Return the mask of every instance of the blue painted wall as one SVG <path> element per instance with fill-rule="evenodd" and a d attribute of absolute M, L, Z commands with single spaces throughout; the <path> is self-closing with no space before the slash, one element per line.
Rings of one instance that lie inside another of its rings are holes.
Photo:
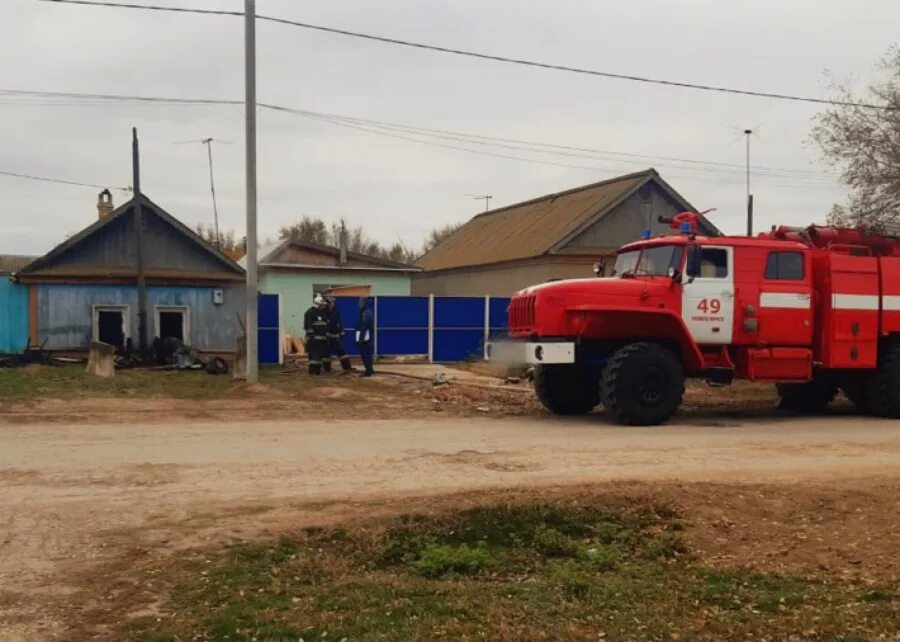
<path fill-rule="evenodd" d="M 27 346 L 28 338 L 28 287 L 13 282 L 10 277 L 0 275 L 0 353 L 22 353 Z"/>
<path fill-rule="evenodd" d="M 129 334 L 136 343 L 138 332 L 137 288 L 133 286 L 111 285 L 38 285 L 38 320 L 39 342 L 47 341 L 46 348 L 59 350 L 88 348 L 92 339 L 93 305 L 127 305 L 129 309 Z M 224 287 L 224 305 L 213 304 L 213 287 L 175 287 L 151 286 L 147 288 L 148 328 L 148 342 L 156 336 L 154 306 L 184 306 L 189 309 L 190 345 L 198 350 L 222 352 L 235 350 L 236 337 L 242 332 L 237 314 L 243 318 L 245 308 L 244 285 Z"/>

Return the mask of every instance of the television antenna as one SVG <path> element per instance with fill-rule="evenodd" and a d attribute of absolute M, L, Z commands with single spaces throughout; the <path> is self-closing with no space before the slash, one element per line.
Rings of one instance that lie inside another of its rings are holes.
<path fill-rule="evenodd" d="M 466 196 L 470 197 L 476 200 L 485 200 L 485 212 L 489 211 L 490 207 L 490 202 L 494 195 L 486 194 L 482 195 L 474 194 L 466 194 Z"/>
<path fill-rule="evenodd" d="M 209 178 L 214 214 L 214 223 L 215 245 L 217 249 L 221 250 L 221 238 L 219 228 L 219 221 L 217 203 L 214 181 L 212 143 L 219 143 L 232 145 L 232 142 L 209 137 L 201 139 L 174 142 L 177 145 L 199 143 L 206 146 L 208 154 Z"/>

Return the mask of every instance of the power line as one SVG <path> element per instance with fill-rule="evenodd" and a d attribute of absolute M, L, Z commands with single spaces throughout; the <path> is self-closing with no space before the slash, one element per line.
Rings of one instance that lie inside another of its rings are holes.
<path fill-rule="evenodd" d="M 235 100 L 167 97 L 162 97 L 116 94 L 72 92 L 37 91 L 12 89 L 0 89 L 0 95 L 19 96 L 31 96 L 49 98 L 69 98 L 77 100 L 86 99 L 97 100 L 99 105 L 109 101 L 117 102 L 155 103 L 195 105 L 243 105 L 243 101 Z M 41 0 L 45 1 L 58 1 L 56 0 Z"/>
<path fill-rule="evenodd" d="M 588 165 L 579 165 L 549 161 L 503 153 L 494 152 L 427 140 L 399 133 L 383 131 L 377 128 L 342 121 L 338 119 L 309 116 L 309 117 L 338 126 L 396 139 L 414 142 L 434 147 L 438 147 L 498 158 L 554 167 L 563 167 L 571 169 L 579 169 L 594 172 L 621 172 L 623 168 L 603 167 Z M 667 176 L 692 180 L 709 181 L 713 179 L 667 173 Z M 737 180 L 737 176 L 725 176 L 726 179 L 736 179 L 731 183 L 727 180 L 716 179 L 712 182 L 722 184 L 742 184 Z M 814 183 L 820 185 L 831 185 L 831 182 Z M 776 175 L 764 175 L 768 177 L 783 178 Z M 298 114 L 304 116 L 308 114 Z M 785 184 L 781 186 L 790 186 Z"/>
<path fill-rule="evenodd" d="M 744 166 L 734 164 L 659 156 L 642 155 L 603 150 L 480 135 L 410 126 L 301 110 L 290 110 L 298 115 L 336 124 L 344 123 L 370 126 L 380 130 L 394 131 L 486 146 L 491 146 L 535 153 L 615 162 L 620 164 L 645 165 L 649 162 L 665 161 L 661 165 L 670 165 L 682 170 L 731 175 L 744 172 Z M 800 180 L 821 180 L 825 174 L 817 171 L 760 166 L 754 168 L 759 175 Z M 674 163 L 684 163 L 696 166 L 682 167 Z M 602 155 L 613 156 L 609 158 Z"/>
<path fill-rule="evenodd" d="M 350 127 L 382 135 L 429 145 L 517 160 L 534 160 L 506 154 L 497 154 L 409 137 L 414 135 L 484 146 L 488 145 L 512 150 L 571 157 L 634 165 L 659 164 L 682 163 L 697 166 L 685 167 L 673 166 L 680 170 L 718 173 L 726 175 L 745 171 L 743 165 L 674 157 L 643 155 L 624 152 L 475 134 L 445 129 L 427 128 L 302 109 L 260 102 L 260 108 L 306 117 L 336 125 Z M 94 106 L 120 102 L 131 102 L 141 104 L 218 105 L 239 105 L 241 101 L 200 98 L 177 98 L 113 94 L 36 91 L 0 88 L 0 96 L 19 96 L 64 99 L 63 105 L 77 104 L 79 98 Z M 817 171 L 757 165 L 754 170 L 765 176 L 807 181 L 820 180 L 823 174 Z M 596 171 L 619 171 L 596 167 L 551 163 L 540 163 Z M 603 154 L 623 158 L 602 158 Z"/>
<path fill-rule="evenodd" d="M 313 112 L 303 110 L 305 114 L 314 115 L 329 116 L 355 122 L 365 123 L 404 130 L 461 136 L 468 138 L 487 141 L 495 141 L 529 146 L 572 151 L 586 152 L 631 158 L 669 161 L 707 166 L 723 167 L 732 168 L 743 171 L 744 166 L 739 164 L 674 157 L 629 153 L 619 151 L 564 145 L 518 139 L 467 133 L 451 130 L 419 127 L 339 115 L 322 112 Z M 753 166 L 758 170 L 766 170 L 805 174 L 822 174 L 818 171 L 766 166 Z"/>
<path fill-rule="evenodd" d="M 584 170 L 594 172 L 621 172 L 621 168 L 602 167 L 547 161 L 508 154 L 494 152 L 432 141 L 401 134 L 382 131 L 378 129 L 327 118 L 316 118 L 319 120 L 343 127 L 380 135 L 383 136 L 437 147 L 493 157 L 550 166 Z M 742 184 L 737 176 L 724 176 L 718 179 L 681 175 L 667 172 L 667 176 L 691 180 L 710 181 L 720 184 Z M 809 183 L 803 187 L 810 185 L 831 185 L 832 183 L 822 182 L 818 183 Z M 781 182 L 780 186 L 793 186 Z M 778 176 L 764 175 L 770 177 L 779 178 Z M 802 185 L 794 184 L 795 188 Z"/>
<path fill-rule="evenodd" d="M 69 185 L 73 186 L 88 187 L 107 190 L 108 186 L 99 184 L 87 183 L 47 177 L 26 174 L 0 170 L 0 175 L 17 178 L 38 181 Z M 111 189 L 128 192 L 131 191 L 131 187 L 115 187 Z"/>
<path fill-rule="evenodd" d="M 271 16 L 257 15 L 257 19 L 270 22 L 333 34 L 407 47 L 524 66 L 621 80 L 696 90 L 790 101 L 891 111 L 895 109 L 889 106 L 771 92 L 756 91 L 624 74 L 536 61 L 458 49 L 324 26 Z M 243 12 L 222 10 L 188 8 L 113 2 L 101 2 L 94 0 L 40 0 L 46 2 L 103 7 L 224 16 L 243 16 Z"/>

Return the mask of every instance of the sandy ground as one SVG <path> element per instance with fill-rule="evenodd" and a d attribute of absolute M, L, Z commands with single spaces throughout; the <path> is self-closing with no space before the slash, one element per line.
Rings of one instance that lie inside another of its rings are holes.
<path fill-rule="evenodd" d="M 669 481 L 760 485 L 823 484 L 832 489 L 853 489 L 861 498 L 848 508 L 846 494 L 833 499 L 830 516 L 847 525 L 843 514 L 878 507 L 870 519 L 897 519 L 900 472 L 900 423 L 848 416 L 779 420 L 736 420 L 646 428 L 617 428 L 597 418 L 434 418 L 421 419 L 125 424 L 116 425 L 10 424 L 0 427 L 0 627 L 5 642 L 45 640 L 107 598 L 104 579 L 114 569 L 127 576 L 129 561 L 141 555 L 166 554 L 182 548 L 257 536 L 305 523 L 320 524 L 395 504 L 428 506 L 441 500 L 411 499 L 460 491 L 605 482 L 659 484 Z M 709 556 L 727 557 L 730 552 L 717 549 L 718 536 L 740 526 L 754 502 L 750 493 L 732 492 L 731 504 L 709 497 L 703 523 L 718 524 L 698 536 Z M 776 511 L 746 524 L 750 542 L 767 531 L 781 532 Z M 897 581 L 896 566 L 870 556 L 847 564 L 887 573 L 886 580 Z M 809 558 L 803 572 L 841 563 L 835 555 Z M 897 549 L 896 523 L 884 544 Z M 871 523 L 872 528 L 884 533 L 884 524 Z M 671 484 L 657 492 L 671 493 Z"/>

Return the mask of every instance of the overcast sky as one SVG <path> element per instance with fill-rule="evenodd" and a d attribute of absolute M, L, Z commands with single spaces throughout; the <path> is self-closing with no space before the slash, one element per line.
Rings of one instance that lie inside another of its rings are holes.
<path fill-rule="evenodd" d="M 653 166 L 697 208 L 719 208 L 713 219 L 725 232 L 743 232 L 745 187 L 742 170 L 676 163 L 660 157 L 674 157 L 743 165 L 745 150 L 742 129 L 759 129 L 752 141 L 752 165 L 803 170 L 753 178 L 759 230 L 774 223 L 801 224 L 821 220 L 832 204 L 846 196 L 807 139 L 816 105 L 677 89 L 509 65 L 393 46 L 262 22 L 258 27 L 258 94 L 261 102 L 395 123 L 636 154 L 648 158 L 556 156 L 447 140 L 437 142 L 582 168 L 547 165 L 435 147 L 286 114 L 262 111 L 259 116 L 260 238 L 275 238 L 278 228 L 306 214 L 363 225 L 382 243 L 400 239 L 417 248 L 430 228 L 468 218 L 484 207 L 467 194 L 492 194 L 494 208 Z M 828 72 L 861 88 L 878 75 L 876 63 L 899 37 L 900 3 L 895 0 L 474 0 L 258 0 L 258 13 L 465 49 L 630 74 L 783 93 L 830 96 Z M 243 111 L 240 106 L 37 104 L 32 100 L 0 97 L 0 170 L 113 186 L 130 186 L 130 126 L 140 128 L 144 193 L 189 225 L 212 220 L 205 147 L 172 144 L 176 141 L 214 137 L 236 143 L 214 147 L 221 226 L 244 235 Z M 25 0 L 1 0 L 0 5 L 0 88 L 232 99 L 243 98 L 242 19 L 61 5 Z M 95 219 L 96 190 L 2 177 L 0 253 L 43 253 Z M 155 0 L 154 4 L 241 10 L 241 0 Z"/>

